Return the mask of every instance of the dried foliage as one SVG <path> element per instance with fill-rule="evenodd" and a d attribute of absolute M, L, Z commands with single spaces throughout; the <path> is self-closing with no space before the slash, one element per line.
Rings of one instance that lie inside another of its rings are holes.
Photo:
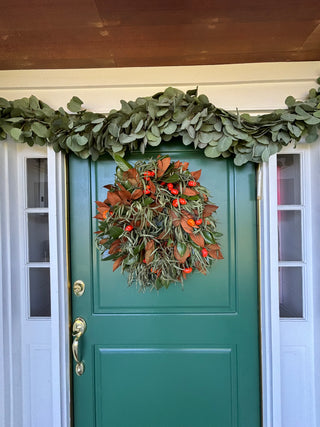
<path fill-rule="evenodd" d="M 169 156 L 158 156 L 156 160 L 138 161 L 133 167 L 119 156 L 114 156 L 118 165 L 114 184 L 105 186 L 108 190 L 105 202 L 97 201 L 97 218 L 99 222 L 96 240 L 103 260 L 113 260 L 113 271 L 121 266 L 123 272 L 128 272 L 128 285 L 136 284 L 140 290 L 167 287 L 172 283 L 181 283 L 195 269 L 205 275 L 214 260 L 223 258 L 217 239 L 222 235 L 216 231 L 216 224 L 212 215 L 218 207 L 208 202 L 209 192 L 198 181 L 202 171 L 190 172 L 186 162 L 172 162 Z"/>

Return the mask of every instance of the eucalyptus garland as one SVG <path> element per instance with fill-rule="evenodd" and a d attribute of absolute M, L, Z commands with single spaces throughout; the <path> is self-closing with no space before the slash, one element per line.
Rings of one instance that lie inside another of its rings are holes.
<path fill-rule="evenodd" d="M 190 90 L 185 93 L 177 89 L 169 87 L 164 91 L 149 97 L 140 97 L 133 101 L 121 101 L 122 108 L 118 110 L 111 110 L 107 115 L 90 112 L 82 108 L 83 102 L 77 97 L 73 97 L 67 106 L 71 114 L 61 108 L 54 110 L 42 101 L 33 96 L 12 101 L 0 97 L 0 139 L 5 140 L 9 135 L 13 140 L 31 145 L 51 145 L 55 151 L 72 152 L 84 159 L 90 157 L 95 160 L 106 153 L 124 156 L 127 151 L 140 150 L 143 154 L 147 146 L 157 146 L 163 141 L 181 140 L 184 145 L 192 145 L 197 149 L 203 149 L 206 157 L 233 157 L 235 164 L 239 166 L 249 161 L 256 162 L 267 161 L 269 156 L 278 152 L 292 141 L 297 142 L 304 138 L 308 144 L 317 140 L 320 121 L 320 90 L 311 89 L 305 101 L 299 101 L 289 95 L 286 100 L 287 109 L 276 110 L 269 114 L 254 116 L 247 114 L 235 114 L 214 106 L 205 95 L 197 95 L 197 90 Z"/>
<path fill-rule="evenodd" d="M 187 162 L 173 161 L 167 156 L 160 156 L 155 160 L 139 161 L 133 166 L 116 155 L 118 165 L 115 183 L 104 186 L 108 189 L 107 198 L 102 202 L 97 200 L 98 214 L 94 217 L 99 220 L 99 228 L 97 232 L 97 243 L 102 255 L 102 260 L 113 260 L 113 271 L 121 266 L 123 271 L 128 272 L 128 285 L 136 283 L 140 290 L 166 287 L 175 282 L 183 284 L 183 280 L 196 269 L 205 275 L 214 260 L 223 258 L 217 239 L 222 235 L 216 231 L 216 224 L 212 215 L 219 207 L 209 202 L 209 191 L 198 182 L 202 171 L 189 172 Z"/>

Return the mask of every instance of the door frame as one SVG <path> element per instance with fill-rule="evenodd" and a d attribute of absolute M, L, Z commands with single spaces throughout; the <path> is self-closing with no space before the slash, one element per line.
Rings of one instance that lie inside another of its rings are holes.
<path fill-rule="evenodd" d="M 136 96 L 150 95 L 172 84 L 183 90 L 199 85 L 199 92 L 207 94 L 216 104 L 230 110 L 238 106 L 239 110 L 262 114 L 274 109 L 283 107 L 285 97 L 291 93 L 297 97 L 304 97 L 307 90 L 315 85 L 315 80 L 318 75 L 320 62 L 281 63 L 183 67 L 163 67 L 151 69 L 57 70 L 46 70 L 46 79 L 43 80 L 43 70 L 29 71 L 0 71 L 0 82 L 1 96 L 11 100 L 34 94 L 55 108 L 65 105 L 74 94 L 87 101 L 86 108 L 96 111 L 105 111 L 117 107 L 121 98 L 132 99 Z M 262 166 L 263 191 L 260 203 L 260 258 L 261 284 L 260 288 L 262 408 L 264 427 L 277 427 L 281 425 L 280 335 L 278 308 L 278 284 L 273 235 L 278 231 L 274 211 L 276 204 L 274 190 L 275 178 L 270 166 L 274 160 L 270 158 L 270 163 Z M 52 376 L 54 384 L 55 407 L 60 407 L 61 426 L 69 427 L 71 423 L 69 374 L 70 370 L 69 347 L 69 319 L 68 298 L 70 287 L 68 280 L 66 259 L 64 255 L 67 251 L 67 240 L 64 230 L 66 226 L 66 201 L 64 192 L 60 191 L 66 176 L 64 155 L 56 154 L 49 149 L 52 167 L 49 179 L 56 205 L 55 232 L 51 236 L 56 247 L 57 255 L 56 271 L 54 278 L 56 286 L 52 290 L 52 301 L 56 302 L 52 310 Z M 7 269 L 11 259 L 6 252 L 6 241 L 0 247 L 1 256 L 0 293 L 0 318 L 4 326 L 0 333 L 0 343 L 7 343 L 12 327 L 12 319 L 7 306 L 10 296 L 10 283 Z M 6 411 L 2 410 L 6 407 L 13 389 L 12 362 L 14 349 L 9 346 L 3 354 L 0 350 L 0 424 L 14 426 L 6 421 Z M 8 212 L 0 210 L 0 227 L 1 235 L 6 235 L 8 220 Z M 10 165 L 0 169 L 0 176 L 10 177 Z M 9 200 L 5 179 L 0 184 L 4 186 L 3 200 Z M 311 148 L 316 153 L 319 165 L 320 149 Z M 314 244 L 313 251 L 319 249 L 320 244 Z M 20 409 L 9 407 L 8 412 Z M 11 159 L 0 158 L 0 163 Z M 313 221 L 317 220 L 314 213 Z"/>

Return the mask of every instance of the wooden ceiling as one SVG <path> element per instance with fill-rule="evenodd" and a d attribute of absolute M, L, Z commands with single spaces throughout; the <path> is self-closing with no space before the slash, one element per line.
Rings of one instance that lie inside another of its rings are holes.
<path fill-rule="evenodd" d="M 271 0 L 264 2 L 257 0 L 223 1 L 211 0 L 165 0 L 159 1 L 139 0 L 0 0 L 0 70 L 19 69 L 129 67 L 186 65 L 204 65 L 259 62 L 320 60 L 320 0 Z"/>

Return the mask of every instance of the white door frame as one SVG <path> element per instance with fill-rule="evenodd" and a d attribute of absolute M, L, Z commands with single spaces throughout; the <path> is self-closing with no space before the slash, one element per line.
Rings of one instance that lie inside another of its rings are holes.
<path fill-rule="evenodd" d="M 94 111 L 107 111 L 113 108 L 119 108 L 119 99 L 134 99 L 138 96 L 149 95 L 172 85 L 184 90 L 199 85 L 199 93 L 204 93 L 217 105 L 229 110 L 236 109 L 253 113 L 264 113 L 284 106 L 284 99 L 288 94 L 304 98 L 307 89 L 314 86 L 320 67 L 320 62 L 291 64 L 287 63 L 189 67 L 167 67 L 136 69 L 74 70 L 46 70 L 46 79 L 42 80 L 44 71 L 0 71 L 0 95 L 8 99 L 14 99 L 33 94 L 55 108 L 66 105 L 74 94 L 86 101 L 86 107 Z M 52 282 L 51 299 L 52 303 L 51 352 L 53 390 L 52 399 L 54 419 L 54 427 L 70 425 L 70 380 L 68 298 L 70 286 L 67 279 L 65 217 L 65 167 L 64 156 L 48 149 L 50 204 L 53 212 L 50 219 L 50 248 L 52 256 Z M 263 190 L 261 205 L 261 348 L 263 415 L 264 427 L 281 427 L 280 336 L 278 282 L 273 236 L 278 232 L 274 210 L 276 204 L 274 188 L 274 176 L 270 171 L 270 166 L 266 164 L 262 166 Z M 3 237 L 0 247 L 1 254 L 0 295 L 2 299 L 0 305 L 0 321 L 5 327 L 0 332 L 0 348 L 5 343 L 5 351 L 0 354 L 0 422 L 9 427 L 13 427 L 13 412 L 19 410 L 14 404 L 13 354 L 16 350 L 12 345 L 12 311 L 11 307 L 10 266 L 13 260 L 10 254 L 10 241 L 7 227 L 9 215 L 9 208 L 6 202 L 0 213 L 0 230 Z M 0 146 L 0 171 L 2 199 L 7 202 L 11 196 L 7 183 L 10 176 L 10 161 L 14 161 L 6 148 L 4 158 Z M 313 222 L 318 219 L 319 205 L 313 207 Z M 313 253 L 319 253 L 319 243 L 313 242 Z M 317 184 L 313 184 L 315 192 L 319 187 L 319 171 Z M 319 149 L 317 153 L 319 163 Z"/>

